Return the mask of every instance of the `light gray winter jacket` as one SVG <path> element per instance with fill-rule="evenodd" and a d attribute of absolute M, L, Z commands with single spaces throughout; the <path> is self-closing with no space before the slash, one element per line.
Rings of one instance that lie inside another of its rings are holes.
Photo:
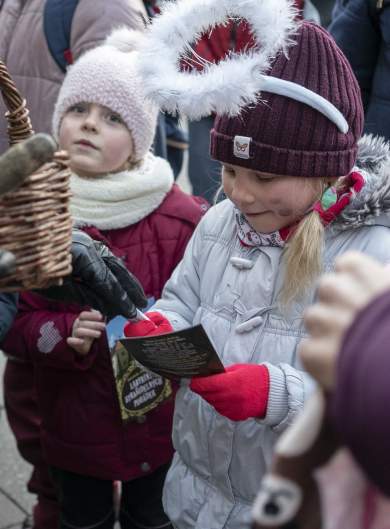
<path fill-rule="evenodd" d="M 4 0 L 0 5 L 0 59 L 5 62 L 14 81 L 22 96 L 26 98 L 34 131 L 51 133 L 52 113 L 64 75 L 50 54 L 43 29 L 43 14 L 46 0 Z M 144 9 L 142 0 L 80 0 L 73 17 L 70 39 L 70 47 L 74 60 L 80 57 L 85 51 L 99 45 L 114 28 L 125 25 L 133 29 L 143 29 L 143 19 L 141 13 Z M 0 96 L 0 154 L 8 148 L 7 126 L 4 116 L 5 108 Z"/>
<path fill-rule="evenodd" d="M 303 308 L 314 299 L 314 288 L 303 305 L 296 303 L 287 319 L 277 308 L 276 298 L 282 282 L 281 249 L 276 247 L 248 248 L 242 246 L 237 237 L 235 217 L 232 203 L 227 200 L 210 209 L 197 228 L 183 258 L 154 308 L 164 313 L 178 330 L 201 322 L 225 365 L 239 363 L 266 363 L 270 373 L 270 392 L 268 410 L 264 420 L 251 419 L 241 422 L 233 422 L 221 416 L 207 402 L 189 390 L 187 382 L 183 382 L 176 399 L 173 436 L 176 453 L 165 484 L 164 506 L 175 527 L 181 529 L 247 529 L 251 505 L 258 490 L 261 477 L 270 461 L 273 446 L 278 435 L 292 420 L 313 387 L 311 381 L 301 370 L 297 356 L 297 346 L 305 334 L 302 319 Z M 384 262 L 390 262 L 390 161 L 389 148 L 380 142 L 366 137 L 361 143 L 362 162 L 368 183 L 326 232 L 324 255 L 324 270 L 332 269 L 335 257 L 351 249 L 364 252 Z"/>

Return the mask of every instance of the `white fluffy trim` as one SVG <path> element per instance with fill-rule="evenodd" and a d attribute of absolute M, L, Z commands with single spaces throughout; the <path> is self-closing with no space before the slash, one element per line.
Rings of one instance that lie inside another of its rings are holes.
<path fill-rule="evenodd" d="M 76 226 L 92 225 L 100 229 L 118 229 L 137 223 L 158 208 L 173 185 L 173 174 L 168 162 L 161 158 L 148 154 L 141 166 L 137 169 L 107 175 L 101 178 L 83 178 L 73 174 L 70 181 L 72 195 L 70 205 L 70 210 Z"/>
<path fill-rule="evenodd" d="M 126 26 L 119 28 L 115 29 L 105 40 L 104 44 L 115 48 L 120 51 L 124 52 L 128 52 L 137 51 L 141 46 L 144 41 L 145 37 L 143 33 L 139 31 L 133 30 L 129 30 Z"/>
<path fill-rule="evenodd" d="M 271 59 L 280 51 L 287 53 L 287 47 L 293 43 L 293 37 L 298 27 L 294 0 L 181 0 L 177 2 L 167 2 L 161 15 L 156 18 L 148 30 L 140 52 L 138 67 L 143 78 L 146 95 L 168 112 L 180 112 L 193 119 L 198 119 L 211 113 L 237 115 L 244 106 L 258 101 L 261 88 L 263 75 L 269 67 Z M 180 58 L 199 37 L 208 30 L 224 22 L 233 17 L 245 18 L 250 25 L 257 42 L 261 43 L 261 49 L 257 49 L 244 54 L 234 54 L 217 64 L 208 64 L 202 73 L 180 72 L 179 67 Z"/>

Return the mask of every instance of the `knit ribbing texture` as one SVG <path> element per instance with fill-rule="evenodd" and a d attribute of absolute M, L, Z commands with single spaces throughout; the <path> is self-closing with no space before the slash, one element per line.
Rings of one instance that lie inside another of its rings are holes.
<path fill-rule="evenodd" d="M 350 127 L 346 134 L 339 131 L 335 124 L 318 111 L 307 105 L 287 97 L 264 92 L 261 95 L 262 100 L 256 105 L 244 109 L 238 117 L 217 116 L 211 135 L 211 156 L 219 161 L 277 175 L 312 177 L 336 177 L 347 175 L 351 170 L 355 162 L 357 153 L 357 142 L 361 135 L 364 115 L 358 83 L 347 60 L 330 35 L 322 28 L 310 22 L 303 22 L 296 37 L 296 44 L 290 48 L 288 57 L 281 53 L 276 58 L 270 70 L 269 75 L 299 84 L 317 93 L 332 103 L 345 117 Z M 234 153 L 234 136 L 250 137 L 249 158 L 238 158 Z"/>

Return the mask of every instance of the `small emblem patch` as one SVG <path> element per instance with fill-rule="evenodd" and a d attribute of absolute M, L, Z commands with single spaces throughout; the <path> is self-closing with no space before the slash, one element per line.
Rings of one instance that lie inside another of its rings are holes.
<path fill-rule="evenodd" d="M 55 325 L 53 321 L 48 321 L 41 326 L 40 330 L 40 334 L 39 338 L 37 342 L 37 346 L 39 351 L 46 354 L 51 353 L 59 342 L 61 341 L 62 337 L 59 331 Z"/>
<path fill-rule="evenodd" d="M 235 136 L 234 139 L 234 156 L 239 158 L 248 159 L 250 158 L 250 146 L 252 139 L 253 138 L 240 136 Z"/>

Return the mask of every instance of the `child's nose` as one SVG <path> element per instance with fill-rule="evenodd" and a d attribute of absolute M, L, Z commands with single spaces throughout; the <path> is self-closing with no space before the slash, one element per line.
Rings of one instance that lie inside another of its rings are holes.
<path fill-rule="evenodd" d="M 86 115 L 82 125 L 84 129 L 89 130 L 96 131 L 98 127 L 98 121 L 97 117 L 94 112 L 88 112 Z"/>
<path fill-rule="evenodd" d="M 237 205 L 247 205 L 251 204 L 255 202 L 255 198 L 253 193 L 250 189 L 249 187 L 241 185 L 235 185 L 232 191 L 232 195 L 233 201 L 237 203 Z"/>

